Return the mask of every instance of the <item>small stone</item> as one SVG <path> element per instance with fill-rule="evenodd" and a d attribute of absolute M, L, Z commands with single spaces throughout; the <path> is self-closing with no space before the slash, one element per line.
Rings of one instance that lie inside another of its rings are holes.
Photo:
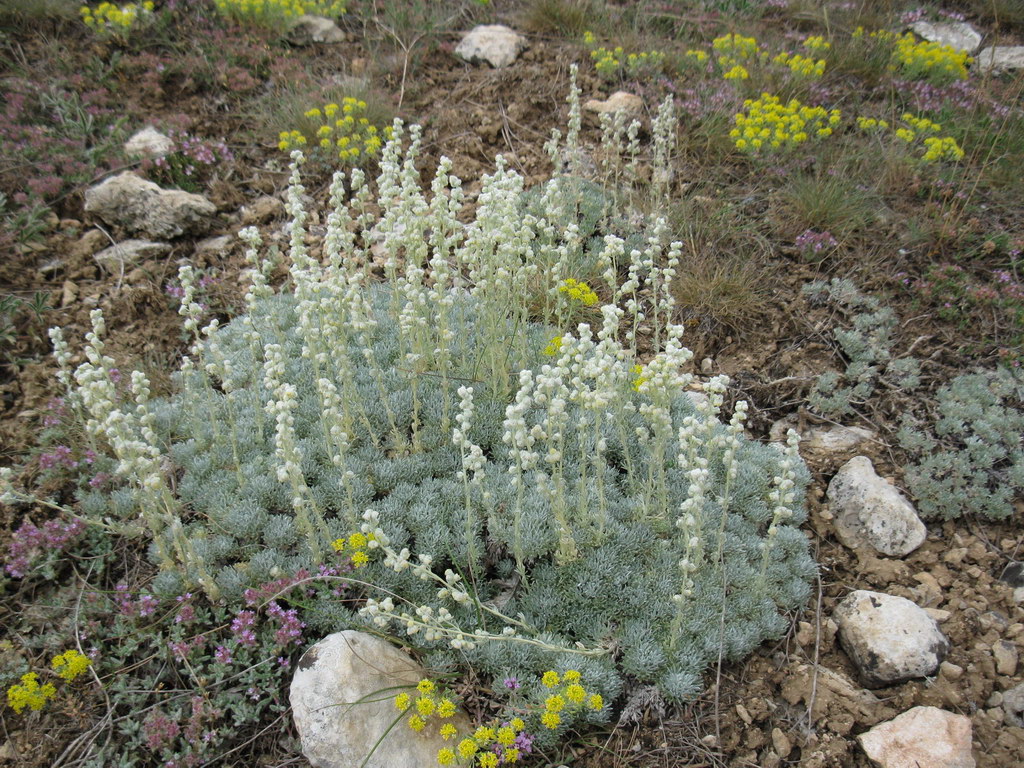
<path fill-rule="evenodd" d="M 1024 563 L 1015 561 L 1009 563 L 1003 570 L 999 579 L 1013 588 L 1024 587 Z"/>
<path fill-rule="evenodd" d="M 975 58 L 976 65 L 983 71 L 987 71 L 996 74 L 1011 72 L 1024 68 L 1024 46 L 991 46 L 981 51 Z"/>
<path fill-rule="evenodd" d="M 941 609 L 929 608 L 924 608 L 925 612 L 937 623 L 943 623 L 948 620 L 953 615 L 950 611 Z"/>
<path fill-rule="evenodd" d="M 1014 602 L 1020 604 L 1024 604 L 1024 587 L 1019 587 L 1013 590 L 1013 598 Z"/>
<path fill-rule="evenodd" d="M 292 22 L 288 31 L 288 39 L 292 44 L 303 46 L 315 43 L 324 44 L 337 44 L 345 41 L 345 34 L 332 19 L 320 16 L 307 14 L 299 16 Z"/>
<path fill-rule="evenodd" d="M 924 610 L 909 600 L 897 596 L 863 590 L 858 590 L 851 593 L 835 608 L 834 616 L 839 625 L 840 643 L 857 667 L 862 681 L 868 687 L 879 687 L 933 674 L 949 650 L 949 642 Z"/>
<path fill-rule="evenodd" d="M 389 768 L 436 765 L 437 750 L 453 745 L 443 740 L 433 726 L 416 733 L 403 723 L 395 724 L 394 697 L 404 689 L 415 695 L 415 684 L 427 674 L 413 659 L 384 640 L 362 632 L 347 630 L 330 635 L 305 651 L 298 664 L 290 689 L 290 700 L 295 725 L 300 737 L 303 754 L 315 768 Z M 459 711 L 450 721 L 463 733 L 470 732 L 469 719 Z"/>
<path fill-rule="evenodd" d="M 1004 692 L 1002 698 L 1002 705 L 1005 717 L 1005 721 L 1017 727 L 1024 727 L 1024 682 Z"/>
<path fill-rule="evenodd" d="M 215 237 L 207 238 L 196 243 L 194 249 L 194 255 L 198 257 L 214 259 L 225 256 L 229 253 L 237 239 L 229 235 L 222 235 Z"/>
<path fill-rule="evenodd" d="M 94 254 L 111 242 L 101 230 L 93 229 L 84 233 L 75 244 L 71 246 L 70 252 L 71 256 L 77 259 L 84 259 Z"/>
<path fill-rule="evenodd" d="M 995 662 L 997 674 L 1011 676 L 1015 675 L 1018 662 L 1018 652 L 1016 644 L 1012 642 L 1004 640 L 1000 640 L 993 644 L 992 651 Z"/>
<path fill-rule="evenodd" d="M 998 691 L 993 691 L 989 696 L 985 702 L 987 707 L 997 707 L 1003 704 L 1004 697 L 1002 692 Z"/>
<path fill-rule="evenodd" d="M 38 271 L 41 277 L 45 279 L 55 276 L 56 274 L 64 269 L 64 263 L 62 259 L 58 258 L 53 258 L 39 266 Z"/>
<path fill-rule="evenodd" d="M 260 223 L 264 224 L 284 215 L 285 209 L 283 202 L 278 198 L 271 196 L 261 196 L 242 209 L 242 223 L 249 225 Z"/>
<path fill-rule="evenodd" d="M 837 463 L 848 458 L 856 451 L 861 450 L 864 444 L 877 440 L 877 433 L 862 427 L 848 427 L 840 425 L 805 425 L 801 430 L 799 418 L 792 414 L 773 423 L 770 429 L 769 436 L 771 441 L 785 441 L 790 428 L 795 429 L 801 434 L 800 451 L 804 457 Z"/>
<path fill-rule="evenodd" d="M 62 290 L 61 307 L 63 308 L 69 306 L 75 302 L 78 296 L 79 292 L 78 286 L 73 282 L 69 280 L 63 282 Z"/>
<path fill-rule="evenodd" d="M 468 32 L 455 50 L 455 55 L 471 63 L 486 62 L 497 69 L 511 65 L 528 44 L 526 38 L 504 25 L 481 25 Z"/>
<path fill-rule="evenodd" d="M 101 251 L 93 256 L 99 265 L 111 273 L 119 273 L 130 267 L 134 267 L 143 260 L 164 255 L 170 251 L 171 246 L 166 243 L 132 239 L 122 242 Z"/>
<path fill-rule="evenodd" d="M 584 110 L 600 114 L 607 113 L 611 114 L 622 112 L 630 116 L 638 116 L 643 112 L 644 104 L 642 98 L 633 94 L 623 91 L 617 91 L 606 100 L 602 101 L 595 99 L 588 100 L 583 106 Z"/>
<path fill-rule="evenodd" d="M 744 723 L 748 726 L 752 724 L 753 720 L 747 709 L 741 704 L 737 704 L 735 708 L 738 715 Z"/>
<path fill-rule="evenodd" d="M 780 728 L 777 727 L 772 730 L 771 737 L 772 742 L 775 752 L 782 758 L 787 757 L 792 749 L 792 744 L 789 738 Z"/>
<path fill-rule="evenodd" d="M 940 665 L 940 674 L 950 680 L 955 681 L 960 679 L 964 673 L 964 669 L 961 667 L 948 661 L 943 661 Z"/>
<path fill-rule="evenodd" d="M 798 630 L 796 634 L 797 643 L 802 646 L 807 646 L 812 644 L 815 640 L 816 636 L 815 627 L 810 622 L 801 621 L 798 626 Z"/>
<path fill-rule="evenodd" d="M 971 752 L 972 738 L 971 720 L 965 716 L 948 712 L 934 707 L 917 706 L 889 721 L 876 726 L 869 731 L 856 737 L 862 748 L 871 760 L 883 768 L 975 768 L 976 764 Z"/>
<path fill-rule="evenodd" d="M 125 155 L 152 158 L 165 156 L 174 149 L 174 141 L 151 126 L 147 126 L 133 135 L 124 145 Z"/>
<path fill-rule="evenodd" d="M 949 46 L 960 52 L 973 53 L 980 45 L 982 41 L 982 35 L 966 22 L 947 22 L 935 23 L 924 21 L 918 21 L 910 26 L 911 31 L 926 41 L 938 43 Z"/>
<path fill-rule="evenodd" d="M 713 372 L 713 360 L 708 357 L 704 357 L 700 364 L 701 370 L 702 375 L 711 375 Z"/>
<path fill-rule="evenodd" d="M 832 479 L 827 491 L 837 536 L 845 546 L 855 549 L 867 547 L 889 556 L 903 557 L 916 549 L 926 540 L 927 530 L 913 507 L 899 491 L 876 474 L 870 459 L 858 455 L 846 463 Z"/>

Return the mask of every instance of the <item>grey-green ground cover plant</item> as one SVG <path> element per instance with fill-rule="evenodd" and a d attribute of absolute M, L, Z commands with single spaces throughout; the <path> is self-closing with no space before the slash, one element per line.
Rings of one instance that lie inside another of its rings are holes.
<path fill-rule="evenodd" d="M 740 401 L 726 424 L 719 419 L 728 380 L 720 376 L 705 384 L 706 400 L 696 406 L 684 393 L 691 382 L 670 286 L 683 246 L 667 242 L 668 224 L 657 218 L 637 248 L 608 233 L 596 249 L 573 222 L 579 184 L 558 175 L 543 187 L 540 206 L 528 205 L 523 179 L 499 158 L 495 173 L 484 178 L 473 220 L 462 224 L 463 192 L 449 161 L 442 158 L 427 197 L 418 180 L 419 129 L 395 124 L 373 192 L 361 171 L 335 174 L 321 259 L 306 246 L 308 216 L 296 153 L 289 195 L 289 286 L 276 293 L 267 281 L 277 255 L 252 228 L 242 231 L 252 268 L 245 314 L 223 327 L 215 320 L 201 328 L 195 273 L 181 268 L 181 313 L 193 343 L 181 365 L 177 394 L 157 401 L 142 371 L 121 378 L 105 351 L 103 315 L 96 309 L 83 363 L 73 370 L 61 331 L 51 332 L 69 409 L 79 414 L 89 440 L 108 460 L 114 488 L 82 491 L 76 512 L 97 530 L 149 538 L 149 558 L 161 571 L 151 586 L 157 598 L 206 604 L 215 615 L 239 609 L 233 629 L 268 583 L 281 582 L 281 595 L 311 581 L 345 589 L 301 593 L 302 619 L 312 632 L 361 627 L 401 635 L 438 675 L 468 667 L 490 678 L 531 678 L 546 670 L 576 669 L 610 703 L 628 680 L 657 684 L 665 698 L 681 701 L 698 692 L 702 673 L 715 659 L 738 659 L 787 626 L 781 613 L 805 602 L 814 566 L 799 528 L 808 474 L 797 454 L 795 432 L 784 449 L 752 442 L 743 435 L 747 406 Z M 276 602 L 265 603 L 286 629 L 299 621 Z M 551 156 L 579 151 L 571 128 L 564 147 L 552 141 Z M 372 254 L 382 254 L 385 283 L 371 276 Z M 5 472 L 5 501 L 24 500 Z M 601 277 L 592 285 L 578 278 L 584 262 Z M 179 638 L 175 653 L 186 660 L 196 648 Z M 544 736 L 550 740 L 574 724 L 568 717 Z M 580 710 L 584 721 L 607 717 L 606 711 Z M 353 554 L 339 572 L 336 550 Z"/>
<path fill-rule="evenodd" d="M 936 407 L 938 418 L 928 428 L 908 414 L 903 417 L 897 437 L 901 446 L 911 454 L 912 462 L 905 467 L 905 482 L 923 516 L 947 520 L 973 513 L 994 520 L 1009 518 L 1014 512 L 1014 500 L 1024 486 L 1024 453 L 1020 438 L 1024 430 L 1024 373 L 1019 369 L 1000 368 L 958 376 L 938 391 Z"/>

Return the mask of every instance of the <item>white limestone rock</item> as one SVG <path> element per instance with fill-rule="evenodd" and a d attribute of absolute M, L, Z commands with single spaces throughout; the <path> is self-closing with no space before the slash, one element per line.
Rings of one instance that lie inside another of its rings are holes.
<path fill-rule="evenodd" d="M 165 190 L 152 182 L 144 179 L 127 170 L 85 191 L 85 211 L 94 214 L 108 224 L 124 227 L 128 231 L 140 233 L 150 238 L 162 240 L 207 231 L 217 207 L 204 196 L 177 190 Z"/>
<path fill-rule="evenodd" d="M 138 264 L 147 259 L 165 255 L 171 250 L 171 246 L 166 243 L 135 239 L 129 239 L 102 250 L 94 255 L 94 259 L 107 271 L 111 273 L 117 273 Z"/>
<path fill-rule="evenodd" d="M 927 529 L 910 503 L 898 490 L 876 474 L 871 461 L 865 456 L 856 456 L 840 468 L 828 486 L 827 494 L 837 536 L 844 545 L 853 549 L 870 548 L 884 555 L 902 557 L 917 549 L 926 539 Z"/>
<path fill-rule="evenodd" d="M 982 41 L 982 35 L 969 24 L 965 22 L 948 22 L 934 23 L 926 21 L 918 21 L 910 26 L 910 30 L 916 35 L 924 40 L 950 46 L 956 50 L 962 52 L 972 53 L 977 50 Z"/>
<path fill-rule="evenodd" d="M 862 449 L 864 445 L 877 440 L 877 433 L 867 428 L 827 424 L 817 425 L 806 425 L 801 431 L 798 419 L 794 414 L 778 420 L 772 424 L 769 434 L 771 441 L 786 442 L 788 430 L 792 428 L 800 433 L 801 441 L 799 446 L 801 455 L 806 458 L 825 461 L 845 458 Z"/>
<path fill-rule="evenodd" d="M 617 91 L 603 101 L 592 99 L 587 101 L 583 106 L 584 110 L 600 114 L 605 113 L 613 114 L 618 112 L 622 112 L 630 116 L 638 116 L 643 112 L 644 104 L 640 97 L 624 91 Z"/>
<path fill-rule="evenodd" d="M 979 53 L 975 59 L 976 66 L 983 71 L 990 72 L 994 74 L 1009 73 L 1024 69 L 1024 46 L 990 46 Z"/>
<path fill-rule="evenodd" d="M 330 635 L 308 649 L 299 661 L 290 689 L 290 701 L 303 752 L 314 768 L 395 768 L 399 766 L 435 766 L 438 749 L 454 746 L 440 737 L 437 728 L 427 728 L 417 733 L 400 723 L 392 727 L 397 713 L 393 702 L 401 686 L 413 686 L 426 675 L 423 669 L 403 652 L 382 639 L 359 631 L 347 630 Z M 468 718 L 460 711 L 451 721 L 463 734 L 470 730 Z"/>
<path fill-rule="evenodd" d="M 917 706 L 891 720 L 876 726 L 857 738 L 863 750 L 874 763 L 882 768 L 975 768 L 976 763 L 972 755 L 972 725 L 968 717 L 929 706 Z"/>
<path fill-rule="evenodd" d="M 858 589 L 849 595 L 835 609 L 833 617 L 838 624 L 840 643 L 857 667 L 862 683 L 869 687 L 880 687 L 933 674 L 949 650 L 949 643 L 932 618 L 921 608 L 911 601 L 901 597 Z"/>
<path fill-rule="evenodd" d="M 345 41 L 345 34 L 332 19 L 320 16 L 307 14 L 296 17 L 289 27 L 288 34 L 288 41 L 296 45 L 308 45 L 316 43 L 323 44 L 337 44 Z"/>
<path fill-rule="evenodd" d="M 455 55 L 471 63 L 486 62 L 496 68 L 506 67 L 513 63 L 527 45 L 527 39 L 504 25 L 481 25 L 476 27 L 467 34 L 455 49 Z"/>
<path fill-rule="evenodd" d="M 197 242 L 194 247 L 194 256 L 199 257 L 214 259 L 227 256 L 238 241 L 237 237 L 229 235 L 221 235 L 219 236 L 207 238 Z"/>
<path fill-rule="evenodd" d="M 124 151 L 126 155 L 152 158 L 165 156 L 173 150 L 174 144 L 172 139 L 158 131 L 153 126 L 147 126 L 133 135 L 124 145 Z"/>

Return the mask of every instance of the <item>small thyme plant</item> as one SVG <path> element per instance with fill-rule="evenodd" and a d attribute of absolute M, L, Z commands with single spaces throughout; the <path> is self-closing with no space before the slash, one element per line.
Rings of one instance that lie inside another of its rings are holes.
<path fill-rule="evenodd" d="M 202 591 L 213 605 L 235 605 L 256 585 L 304 571 L 347 586 L 344 602 L 327 590 L 307 599 L 303 618 L 313 632 L 363 626 L 405 635 L 435 672 L 467 665 L 495 679 L 531 676 L 553 668 L 578 670 L 593 693 L 609 702 L 621 692 L 624 675 L 657 686 L 672 701 L 698 692 L 702 672 L 715 658 L 737 659 L 785 629 L 784 612 L 804 602 L 814 567 L 800 529 L 807 476 L 793 437 L 783 451 L 744 438 L 745 402 L 721 423 L 726 377 L 706 383 L 707 400 L 696 406 L 684 393 L 692 377 L 681 370 L 693 355 L 682 346 L 671 286 L 683 245 L 667 242 L 667 223 L 656 219 L 641 245 L 626 252 L 625 240 L 606 233 L 594 263 L 599 279 L 579 280 L 584 247 L 575 224 L 556 226 L 575 205 L 574 186 L 558 175 L 545 185 L 541 210 L 524 209 L 523 179 L 498 158 L 495 173 L 484 177 L 473 220 L 464 224 L 462 183 L 442 157 L 427 195 L 419 186 L 420 129 L 396 123 L 382 152 L 375 194 L 361 170 L 334 174 L 322 260 L 310 256 L 298 153 L 293 153 L 288 287 L 276 293 L 267 282 L 273 263 L 254 228 L 241 231 L 252 269 L 245 314 L 226 325 L 200 325 L 194 271 L 181 268 L 181 316 L 193 342 L 179 369 L 177 395 L 154 401 L 146 376 L 137 370 L 114 388 L 102 312 L 94 310 L 83 363 L 71 372 L 67 345 L 54 333 L 68 401 L 83 414 L 87 433 L 116 460 L 114 490 L 83 490 L 78 511 L 89 521 L 150 537 L 158 596 Z M 551 156 L 577 156 L 579 127 L 571 122 L 565 145 L 550 141 Z M 318 570 L 348 549 L 358 572 L 339 575 Z M 383 255 L 384 283 L 371 278 L 371 252 Z M 7 500 L 20 500 L 7 472 L 0 476 Z"/>

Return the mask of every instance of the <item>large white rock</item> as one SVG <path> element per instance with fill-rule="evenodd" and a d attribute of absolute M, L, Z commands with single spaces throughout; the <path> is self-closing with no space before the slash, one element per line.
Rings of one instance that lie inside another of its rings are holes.
<path fill-rule="evenodd" d="M 918 21 L 910 26 L 911 31 L 924 40 L 950 46 L 958 51 L 972 53 L 981 45 L 982 35 L 966 22 L 947 22 L 935 23 L 924 21 Z"/>
<path fill-rule="evenodd" d="M 132 232 L 138 232 L 155 239 L 168 239 L 187 234 L 202 232 L 209 228 L 216 206 L 203 196 L 178 190 L 165 190 L 152 182 L 144 179 L 127 170 L 85 191 L 85 211 L 96 215 L 108 224 L 120 226 Z"/>
<path fill-rule="evenodd" d="M 972 725 L 968 717 L 928 706 L 917 706 L 885 723 L 881 723 L 857 738 L 868 757 L 882 768 L 975 768 L 976 764 L 971 752 L 972 738 Z"/>
<path fill-rule="evenodd" d="M 308 45 L 313 43 L 330 44 L 345 42 L 345 34 L 332 19 L 315 15 L 300 15 L 292 22 L 288 31 L 288 40 L 297 45 Z"/>
<path fill-rule="evenodd" d="M 172 139 L 158 131 L 153 126 L 147 126 L 128 139 L 124 146 L 124 151 L 128 155 L 147 157 L 161 157 L 166 155 L 174 149 L 174 143 Z"/>
<path fill-rule="evenodd" d="M 925 541 L 927 530 L 909 501 L 895 488 L 876 474 L 871 461 L 865 456 L 856 456 L 840 468 L 828 486 L 827 494 L 837 536 L 844 545 L 854 549 L 867 547 L 885 555 L 902 557 L 915 550 Z"/>
<path fill-rule="evenodd" d="M 393 702 L 401 686 L 414 686 L 427 673 L 407 655 L 384 640 L 362 632 L 347 630 L 328 636 L 307 650 L 299 661 L 290 689 L 290 702 L 304 755 L 315 768 L 416 768 L 437 766 L 436 753 L 443 747 L 453 748 L 455 741 L 443 741 L 433 724 L 416 733 L 402 723 L 392 726 L 398 713 Z M 467 717 L 460 711 L 451 721 L 463 735 L 470 730 Z"/>
<path fill-rule="evenodd" d="M 983 71 L 988 71 L 994 74 L 1017 71 L 1024 68 L 1024 46 L 990 46 L 979 53 L 976 58 L 976 65 Z"/>
<path fill-rule="evenodd" d="M 504 25 L 479 25 L 466 34 L 455 50 L 456 55 L 471 63 L 486 62 L 497 69 L 512 64 L 527 45 L 527 39 Z"/>
<path fill-rule="evenodd" d="M 858 589 L 849 595 L 836 607 L 833 617 L 839 626 L 839 638 L 843 648 L 856 665 L 862 682 L 869 687 L 879 687 L 933 674 L 950 648 L 948 641 L 928 613 L 911 601 L 901 597 Z"/>
<path fill-rule="evenodd" d="M 105 269 L 109 272 L 115 273 L 130 267 L 135 266 L 142 261 L 164 255 L 171 250 L 171 246 L 165 243 L 134 239 L 130 239 L 118 243 L 99 252 L 94 255 L 95 260 Z"/>
<path fill-rule="evenodd" d="M 583 106 L 584 110 L 599 113 L 610 113 L 623 112 L 631 116 L 639 115 L 643 111 L 644 103 L 640 97 L 624 91 L 617 91 L 604 101 L 593 99 L 587 101 Z"/>

